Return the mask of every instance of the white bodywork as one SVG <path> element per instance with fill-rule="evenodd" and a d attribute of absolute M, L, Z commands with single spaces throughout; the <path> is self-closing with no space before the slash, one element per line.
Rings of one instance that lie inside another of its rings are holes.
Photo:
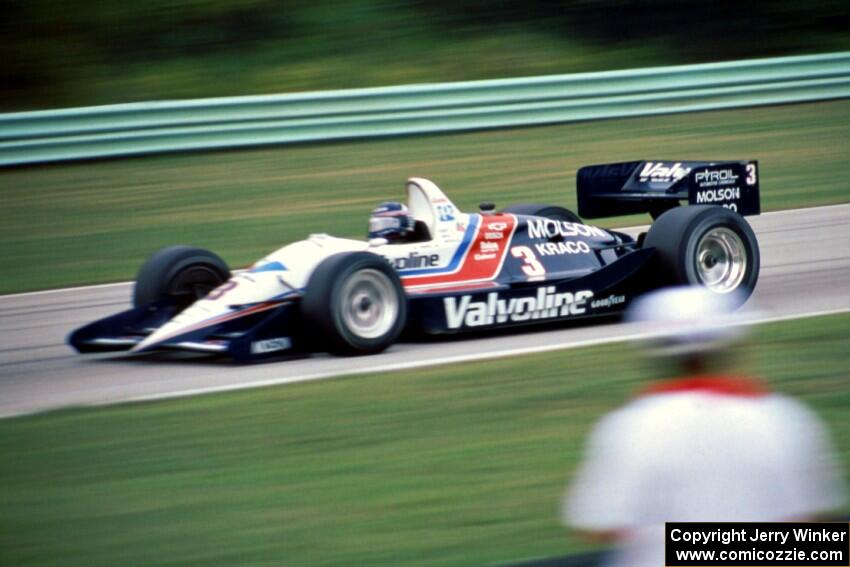
<path fill-rule="evenodd" d="M 316 267 L 327 257 L 341 252 L 368 251 L 384 257 L 397 267 L 406 263 L 427 262 L 428 267 L 448 266 L 463 237 L 471 216 L 460 212 L 433 182 L 420 178 L 412 178 L 407 181 L 408 206 L 412 215 L 426 226 L 431 236 L 431 240 L 405 244 L 388 244 L 383 240 L 368 242 L 358 240 L 338 238 L 325 234 L 314 234 L 305 240 L 286 245 L 256 262 L 249 270 L 239 273 L 204 298 L 198 300 L 135 346 L 132 351 L 141 351 L 189 332 L 232 319 L 276 307 L 283 301 L 301 295 Z"/>

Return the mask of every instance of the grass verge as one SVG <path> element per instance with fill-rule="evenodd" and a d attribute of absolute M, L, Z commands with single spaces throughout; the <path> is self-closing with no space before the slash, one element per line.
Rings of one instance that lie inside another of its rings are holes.
<path fill-rule="evenodd" d="M 637 159 L 760 159 L 763 210 L 848 202 L 843 180 L 850 179 L 850 162 L 846 158 L 850 100 L 831 102 L 628 119 L 451 135 L 436 135 L 387 140 L 283 147 L 272 149 L 176 155 L 38 167 L 0 171 L 3 201 L 0 211 L 0 293 L 132 279 L 146 256 L 163 246 L 182 242 L 214 249 L 234 266 L 246 265 L 283 244 L 317 231 L 362 238 L 370 209 L 380 201 L 403 197 L 403 181 L 410 176 L 433 178 L 463 210 L 474 210 L 480 201 L 493 200 L 500 206 L 521 202 L 549 202 L 571 206 L 575 204 L 575 172 L 581 165 Z M 606 224 L 646 222 L 647 216 L 610 220 Z"/>
<path fill-rule="evenodd" d="M 558 524 L 558 509 L 562 491 L 581 454 L 583 439 L 598 416 L 626 400 L 652 373 L 621 344 L 538 355 L 145 404 L 65 411 L 0 421 L 0 565 L 280 565 L 480 565 L 575 552 L 582 546 Z M 829 424 L 845 467 L 850 464 L 850 392 L 846 389 L 850 314 L 760 326 L 742 351 L 744 363 L 779 390 L 807 401 Z"/>

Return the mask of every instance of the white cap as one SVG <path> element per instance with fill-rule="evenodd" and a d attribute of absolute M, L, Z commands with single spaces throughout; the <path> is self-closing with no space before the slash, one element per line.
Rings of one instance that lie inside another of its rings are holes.
<path fill-rule="evenodd" d="M 720 348 L 745 334 L 749 317 L 737 309 L 743 302 L 741 297 L 733 293 L 719 294 L 700 286 L 666 288 L 647 294 L 636 299 L 625 313 L 627 321 L 642 324 L 645 332 L 649 334 L 648 346 L 651 354 L 662 355 L 678 355 L 703 352 Z"/>

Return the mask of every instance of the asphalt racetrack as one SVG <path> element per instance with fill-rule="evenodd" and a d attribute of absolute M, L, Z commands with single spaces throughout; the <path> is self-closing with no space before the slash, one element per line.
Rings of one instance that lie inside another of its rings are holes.
<path fill-rule="evenodd" d="M 624 324 L 587 325 L 513 333 L 487 337 L 397 344 L 383 354 L 369 357 L 342 358 L 325 355 L 241 367 L 222 359 L 189 358 L 155 355 L 131 357 L 119 354 L 77 355 L 65 342 L 66 335 L 77 326 L 129 307 L 132 284 L 126 283 L 4 296 L 0 296 L 0 418 L 71 406 L 106 404 L 145 399 L 157 399 L 278 384 L 484 358 L 504 356 L 624 339 L 636 333 L 634 327 Z M 749 219 L 758 236 L 762 254 L 761 277 L 750 304 L 765 320 L 850 310 L 850 204 L 770 213 Z"/>

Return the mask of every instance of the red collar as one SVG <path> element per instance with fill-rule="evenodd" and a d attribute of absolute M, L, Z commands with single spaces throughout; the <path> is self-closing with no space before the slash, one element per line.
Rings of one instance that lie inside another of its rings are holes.
<path fill-rule="evenodd" d="M 764 384 L 756 379 L 739 376 L 723 376 L 699 375 L 701 376 L 685 377 L 662 381 L 651 385 L 642 391 L 640 395 L 652 395 L 668 393 L 693 392 L 701 392 L 709 394 L 745 397 L 759 397 L 769 393 Z"/>

